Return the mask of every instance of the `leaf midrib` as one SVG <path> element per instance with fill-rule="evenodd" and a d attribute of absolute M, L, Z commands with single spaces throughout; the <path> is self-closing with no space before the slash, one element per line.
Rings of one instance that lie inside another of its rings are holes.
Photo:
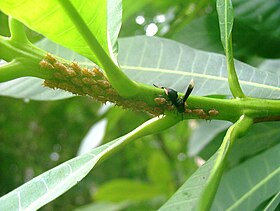
<path fill-rule="evenodd" d="M 210 79 L 227 82 L 228 79 L 226 77 L 207 75 L 198 73 L 190 72 L 185 72 L 168 69 L 156 68 L 147 67 L 129 66 L 125 65 L 121 65 L 122 70 L 123 69 L 130 70 L 137 70 L 149 72 L 159 72 L 164 73 L 181 75 L 198 77 L 203 78 Z M 239 80 L 240 84 L 245 85 L 253 86 L 271 90 L 280 91 L 280 87 L 272 86 L 264 84 L 261 84 L 254 82 Z"/>
<path fill-rule="evenodd" d="M 264 178 L 258 183 L 254 185 L 255 186 L 251 188 L 253 189 L 251 189 L 236 201 L 226 210 L 229 211 L 233 210 L 237 207 L 248 198 L 254 193 L 258 191 L 259 187 L 260 189 L 262 185 L 264 185 L 269 182 L 270 178 L 271 179 L 279 173 L 280 173 L 280 167 L 279 167 L 276 169 L 270 174 Z"/>

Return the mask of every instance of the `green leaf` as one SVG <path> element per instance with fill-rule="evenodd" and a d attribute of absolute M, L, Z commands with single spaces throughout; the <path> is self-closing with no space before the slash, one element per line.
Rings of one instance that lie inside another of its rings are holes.
<path fill-rule="evenodd" d="M 234 0 L 233 4 L 235 11 L 235 19 L 244 26 L 243 29 L 239 30 L 239 36 L 235 38 L 238 40 L 243 37 L 242 41 L 240 43 L 237 47 L 242 48 L 248 48 L 252 51 L 247 53 L 251 54 L 256 54 L 263 57 L 270 58 L 279 58 L 280 56 L 279 48 L 280 44 L 280 29 L 279 25 L 280 19 L 280 9 L 278 0 L 269 0 L 265 1 L 259 0 Z M 234 32 L 237 28 L 237 25 L 234 26 Z M 247 40 L 251 43 L 245 42 L 247 36 Z M 254 45 L 251 44 L 253 41 Z M 261 43 L 261 45 L 258 44 Z"/>
<path fill-rule="evenodd" d="M 270 4 L 273 0 L 269 0 L 265 2 L 266 7 L 258 7 L 258 12 L 254 13 L 250 12 L 256 8 L 254 0 L 244 1 L 239 6 L 239 8 L 235 8 L 235 17 L 232 42 L 233 42 L 233 47 L 235 58 L 239 58 L 244 59 L 255 55 L 267 58 L 279 58 L 280 55 L 278 46 L 280 46 L 280 36 L 275 34 L 276 32 L 280 32 L 280 30 L 277 23 L 280 22 L 277 18 L 265 18 L 266 17 L 276 17 L 280 12 L 274 4 Z M 219 45 L 220 37 L 219 27 L 217 24 L 218 19 L 217 14 L 211 13 L 195 19 L 179 31 L 172 36 L 172 39 L 190 46 L 197 49 L 219 53 L 223 53 L 223 49 L 222 45 Z M 248 15 L 238 13 L 237 10 L 245 8 L 248 4 L 245 3 L 248 2 L 255 8 L 247 8 L 246 12 Z M 269 14 L 259 16 L 259 10 L 266 10 L 267 5 L 269 5 Z M 253 21 L 247 16 L 253 14 L 257 16 Z M 258 23 L 258 28 L 254 28 L 252 24 Z M 269 28 L 269 30 L 263 26 L 268 25 L 274 26 Z M 259 17 L 260 17 L 264 18 L 261 22 Z M 259 43 L 263 43 L 260 46 Z M 246 17 L 250 19 L 247 20 Z"/>
<path fill-rule="evenodd" d="M 0 83 L 0 95 L 3 96 L 7 96 L 17 98 L 22 98 L 26 100 L 43 100 L 41 101 L 48 100 L 58 100 L 73 97 L 74 95 L 68 92 L 63 91 L 59 90 L 53 90 L 42 86 L 43 82 L 43 80 L 38 78 L 28 77 L 22 77 L 24 78 L 19 78 L 14 80 L 2 83 Z"/>
<path fill-rule="evenodd" d="M 280 202 L 280 192 L 278 192 L 269 202 L 266 206 L 265 205 L 264 211 L 272 211 L 276 210 L 277 206 L 279 206 Z"/>
<path fill-rule="evenodd" d="M 49 39 L 45 38 L 36 43 L 35 42 L 36 47 L 40 48 L 54 55 L 56 55 L 65 59 L 66 60 L 70 61 L 69 62 L 73 61 L 77 61 L 81 66 L 92 67 L 96 66 L 93 62 L 81 55 L 58 44 L 51 41 Z"/>
<path fill-rule="evenodd" d="M 214 166 L 216 158 L 217 158 L 217 152 L 187 180 L 177 191 L 159 210 L 160 211 L 168 211 L 172 210 L 181 211 L 185 211 L 186 209 L 190 210 L 194 210 L 197 204 L 198 197 L 200 196 L 205 185 L 209 177 L 211 171 Z"/>
<path fill-rule="evenodd" d="M 256 54 L 263 57 L 270 58 L 279 58 L 280 54 L 278 46 L 280 45 L 280 29 L 279 25 L 280 19 L 280 12 L 279 1 L 275 0 L 269 0 L 265 1 L 259 0 L 236 0 L 232 2 L 235 9 L 236 24 L 237 23 L 244 26 L 238 30 L 238 34 L 235 40 L 242 39 L 238 46 L 241 49 L 245 47 L 252 50 L 248 53 L 252 55 Z M 234 31 L 239 27 L 235 24 Z M 248 41 L 250 42 L 248 45 Z M 251 43 L 255 43 L 252 45 Z"/>
<path fill-rule="evenodd" d="M 259 0 L 234 0 L 233 3 L 234 8 L 235 12 L 235 16 L 241 21 L 260 33 L 265 34 L 268 32 L 272 37 L 277 38 L 278 38 L 279 41 L 280 31 L 280 27 L 278 23 L 280 22 L 280 12 L 279 1 L 277 0 L 269 0 L 265 1 Z M 262 43 L 262 45 L 264 44 L 266 43 Z"/>
<path fill-rule="evenodd" d="M 252 124 L 252 120 L 242 115 L 239 120 L 233 125 L 229 128 L 221 146 L 217 152 L 185 182 L 185 184 L 174 194 L 170 200 L 166 202 L 160 210 L 167 210 L 171 209 L 178 210 L 184 210 L 187 208 L 190 210 L 196 209 L 199 210 L 209 210 L 211 206 L 213 200 L 221 178 L 227 160 L 228 154 L 235 139 L 239 136 L 243 135 L 248 128 Z"/>
<path fill-rule="evenodd" d="M 238 166 L 225 173 L 224 175 L 217 193 L 217 195 L 213 205 L 212 210 L 253 210 L 264 200 L 270 197 L 279 192 L 280 188 L 280 169 L 279 165 L 280 155 L 280 143 L 274 147 L 250 159 Z"/>
<path fill-rule="evenodd" d="M 172 116 L 166 116 L 159 118 L 157 117 L 147 121 L 129 133 L 117 139 L 92 150 L 88 153 L 76 157 L 70 160 L 65 162 L 54 168 L 34 178 L 11 192 L 0 198 L 0 210 L 22 210 L 20 209 L 29 210 L 36 210 L 61 195 L 76 184 L 88 174 L 98 161 L 103 160 L 113 153 L 121 148 L 131 141 L 144 136 L 159 132 L 176 124 L 180 120 Z"/>
<path fill-rule="evenodd" d="M 118 45 L 117 41 L 121 27 L 122 19 L 122 1 L 120 0 L 107 0 L 107 25 L 108 23 L 107 29 L 109 33 L 108 35 L 109 37 L 109 43 L 108 41 L 109 47 L 109 51 L 112 50 L 111 54 L 113 59 L 117 58 L 118 49 Z"/>
<path fill-rule="evenodd" d="M 195 86 L 193 93 L 195 95 L 231 95 L 227 81 L 227 74 L 225 56 L 217 54 L 199 51 L 177 42 L 170 40 L 156 37 L 136 36 L 138 37 L 124 38 L 119 40 L 120 47 L 118 60 L 125 73 L 132 79 L 149 85 L 158 84 L 173 88 L 181 92 L 184 92 L 190 80 L 194 78 Z M 235 61 L 236 70 L 243 90 L 248 96 L 264 98 L 280 98 L 280 87 L 279 89 L 280 76 L 269 72 L 258 71 L 253 67 L 238 61 Z"/>
<path fill-rule="evenodd" d="M 247 117 L 244 115 L 242 115 L 237 122 L 236 122 L 228 129 L 226 134 L 220 147 L 217 152 L 217 158 L 215 161 L 215 165 L 214 165 L 208 180 L 199 199 L 197 206 L 198 211 L 210 210 L 212 204 L 221 179 L 227 163 L 228 156 L 231 151 L 232 146 L 235 142 L 238 137 L 242 137 L 247 131 L 251 125 L 252 125 L 253 121 L 251 118 Z"/>
<path fill-rule="evenodd" d="M 0 1 L 0 7 L 3 12 L 19 20 L 32 29 L 42 34 L 48 38 L 92 60 L 98 63 L 96 56 L 92 54 L 90 49 L 75 26 L 61 7 L 57 2 L 51 1 L 37 2 L 33 0 L 30 0 L 22 2 L 8 0 Z M 115 1 L 108 1 L 108 7 L 110 11 L 115 17 L 109 16 L 107 21 L 107 1 L 100 1 L 96 0 L 92 1 L 81 1 L 73 0 L 72 3 L 88 26 L 91 31 L 99 43 L 108 55 L 115 49 L 116 43 L 116 37 L 118 34 L 120 27 L 120 23 L 117 23 L 121 16 L 121 9 L 120 4 L 113 10 L 112 4 L 115 4 L 117 0 Z M 110 26 L 109 37 L 107 37 L 107 30 Z"/>
<path fill-rule="evenodd" d="M 217 0 L 217 6 L 216 4 L 219 19 L 220 31 L 221 39 L 224 49 L 226 49 L 226 44 L 229 40 L 232 31 L 233 25 L 234 16 L 233 13 L 233 7 L 231 1 L 232 0 Z"/>
<path fill-rule="evenodd" d="M 280 126 L 280 122 L 266 122 L 264 123 L 260 123 L 252 125 L 245 137 L 238 138 L 233 146 L 230 154 L 228 158 L 228 168 L 232 168 L 247 159 L 275 145 L 279 142 L 280 138 L 279 128 Z M 218 149 L 221 144 L 222 137 L 222 133 L 216 137 L 200 152 L 199 156 L 201 156 L 206 160 L 210 158 Z"/>
<path fill-rule="evenodd" d="M 252 126 L 248 132 L 245 137 L 239 138 L 235 143 L 229 156 L 229 166 L 233 166 L 238 164 L 245 160 L 245 159 L 253 156 L 279 143 L 280 137 L 279 129 L 280 127 L 280 122 L 266 122 L 264 123 L 259 123 Z"/>
<path fill-rule="evenodd" d="M 231 0 L 217 0 L 216 6 L 217 8 L 219 22 L 221 35 L 221 40 L 225 51 L 227 63 L 228 77 L 228 82 L 231 92 L 235 99 L 236 98 L 244 98 L 245 96 L 241 87 L 240 86 L 239 80 L 235 69 L 233 53 L 232 46 L 232 37 L 233 19 L 234 21 L 233 14 L 233 9 L 232 5 Z"/>
<path fill-rule="evenodd" d="M 267 59 L 262 62 L 258 68 L 261 71 L 266 71 L 278 74 L 279 76 L 280 74 L 280 59 Z"/>
<path fill-rule="evenodd" d="M 188 143 L 188 155 L 192 157 L 193 156 L 198 155 L 198 153 L 210 143 L 219 133 L 223 131 L 231 125 L 231 123 L 229 122 L 213 120 L 209 123 L 210 122 L 200 121 L 199 120 L 198 125 L 194 130 L 192 134 Z"/>
<path fill-rule="evenodd" d="M 161 190 L 157 186 L 150 184 L 132 180 L 126 179 L 116 179 L 106 183 L 99 187 L 98 191 L 96 193 L 94 199 L 100 201 L 121 202 L 126 200 L 137 201 L 147 200 L 162 194 Z"/>

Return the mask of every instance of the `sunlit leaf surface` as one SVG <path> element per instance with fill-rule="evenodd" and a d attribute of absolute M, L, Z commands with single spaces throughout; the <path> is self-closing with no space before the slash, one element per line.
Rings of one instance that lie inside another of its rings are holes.
<path fill-rule="evenodd" d="M 97 57 L 92 52 L 73 23 L 57 1 L 43 1 L 39 3 L 34 0 L 21 1 L 7 0 L 2 0 L 0 3 L 0 9 L 5 13 L 17 19 L 22 22 L 30 28 L 40 33 L 51 40 L 75 51 L 97 63 L 98 63 Z M 120 1 L 116 0 L 112 1 L 108 1 L 108 8 L 111 10 L 107 10 L 107 1 L 100 1 L 96 0 L 90 1 L 82 0 L 84 1 L 72 0 L 72 3 L 85 22 L 92 33 L 96 38 L 99 43 L 108 55 L 111 55 L 116 48 L 116 43 L 121 23 L 120 21 L 121 17 L 121 6 Z M 107 19 L 107 12 L 109 15 Z"/>
<path fill-rule="evenodd" d="M 126 74 L 133 79 L 140 82 L 151 85 L 154 83 L 177 89 L 179 91 L 184 92 L 190 80 L 194 79 L 195 84 L 194 95 L 213 95 L 217 94 L 224 95 L 231 95 L 228 87 L 227 78 L 226 61 L 223 55 L 196 50 L 180 43 L 168 39 L 140 36 L 120 39 L 119 61 Z M 272 98 L 280 98 L 280 90 L 279 86 L 280 80 L 280 76 L 269 72 L 259 71 L 253 67 L 238 61 L 235 61 L 236 70 L 240 81 L 241 86 L 246 95 L 253 97 Z"/>
<path fill-rule="evenodd" d="M 38 78 L 28 77 L 23 77 L 25 78 L 20 78 L 10 81 L 2 83 L 0 83 L 0 95 L 2 96 L 6 96 L 18 98 L 22 98 L 26 100 L 57 100 L 67 98 L 75 96 L 74 95 L 68 92 L 63 91 L 59 90 L 53 90 L 42 86 L 43 82 L 43 80 Z"/>

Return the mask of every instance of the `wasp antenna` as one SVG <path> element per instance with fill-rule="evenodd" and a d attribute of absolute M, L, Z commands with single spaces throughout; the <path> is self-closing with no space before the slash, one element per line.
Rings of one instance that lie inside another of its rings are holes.
<path fill-rule="evenodd" d="M 153 86 L 157 87 L 155 88 L 159 88 L 163 89 L 164 87 L 156 85 L 157 84 L 153 84 Z"/>
<path fill-rule="evenodd" d="M 192 79 L 189 84 L 185 94 L 183 98 L 183 102 L 185 102 L 191 93 L 194 87 L 194 83 L 193 79 Z"/>
<path fill-rule="evenodd" d="M 189 88 L 191 86 L 193 90 L 195 83 L 194 85 L 194 80 L 192 78 L 189 84 Z"/>

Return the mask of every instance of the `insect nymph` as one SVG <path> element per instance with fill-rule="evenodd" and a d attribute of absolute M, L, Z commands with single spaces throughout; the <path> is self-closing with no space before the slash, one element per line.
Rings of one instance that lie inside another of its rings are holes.
<path fill-rule="evenodd" d="M 194 83 L 192 79 L 191 82 L 189 84 L 184 96 L 182 97 L 178 97 L 178 92 L 170 88 L 159 86 L 153 84 L 155 87 L 163 89 L 168 98 L 171 102 L 176 108 L 179 113 L 183 113 L 185 110 L 185 103 L 187 99 L 191 93 L 194 87 Z"/>

